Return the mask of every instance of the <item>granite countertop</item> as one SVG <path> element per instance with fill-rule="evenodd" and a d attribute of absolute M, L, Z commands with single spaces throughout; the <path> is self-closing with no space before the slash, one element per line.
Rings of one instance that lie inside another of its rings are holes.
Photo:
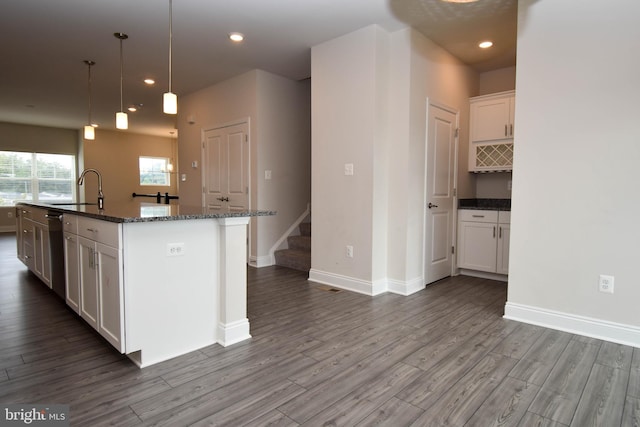
<path fill-rule="evenodd" d="M 458 204 L 458 209 L 490 210 L 507 211 L 511 211 L 511 199 L 485 199 L 479 198 L 477 199 L 459 199 Z"/>
<path fill-rule="evenodd" d="M 276 211 L 263 210 L 243 211 L 231 211 L 215 213 L 206 213 L 202 207 L 185 205 L 177 203 L 163 204 L 135 201 L 106 203 L 103 210 L 98 209 L 97 204 L 54 204 L 23 202 L 18 203 L 46 209 L 54 209 L 66 213 L 98 219 L 111 222 L 125 223 L 185 220 L 198 219 L 267 216 L 276 215 Z"/>

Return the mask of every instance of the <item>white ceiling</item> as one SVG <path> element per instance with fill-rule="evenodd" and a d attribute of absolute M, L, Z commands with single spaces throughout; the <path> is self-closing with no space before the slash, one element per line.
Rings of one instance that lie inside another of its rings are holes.
<path fill-rule="evenodd" d="M 123 43 L 124 69 L 124 105 L 143 104 L 142 111 L 129 114 L 129 132 L 168 136 L 175 126 L 175 117 L 162 114 L 161 99 L 168 86 L 168 40 L 169 0 L 2 0 L 0 19 L 0 121 L 79 129 L 88 121 L 87 67 L 82 61 L 88 59 L 97 62 L 92 69 L 93 121 L 106 129 L 115 129 L 114 116 L 120 105 L 119 40 L 113 36 L 114 31 L 126 33 L 130 38 Z M 410 25 L 467 63 L 481 71 L 515 65 L 516 25 L 517 0 L 480 0 L 476 3 L 450 4 L 434 0 L 173 0 L 173 91 L 180 97 L 247 71 L 258 68 L 296 80 L 310 78 L 310 47 L 371 24 L 377 24 L 390 32 Z M 476 43 L 485 38 L 494 39 L 495 47 L 489 51 L 479 51 Z M 238 45 L 228 41 L 227 34 L 234 31 L 245 33 L 245 41 Z M 156 78 L 156 87 L 147 87 L 141 81 L 146 77 Z"/>

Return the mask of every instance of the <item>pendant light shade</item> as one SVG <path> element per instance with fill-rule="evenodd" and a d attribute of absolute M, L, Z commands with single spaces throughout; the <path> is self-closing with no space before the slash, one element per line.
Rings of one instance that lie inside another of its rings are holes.
<path fill-rule="evenodd" d="M 169 71 L 169 75 L 168 92 L 163 94 L 163 110 L 165 114 L 177 114 L 177 95 L 172 92 L 172 0 L 169 0 L 169 65 L 168 69 Z"/>
<path fill-rule="evenodd" d="M 177 95 L 171 92 L 167 92 L 163 94 L 163 109 L 164 113 L 169 114 L 177 114 Z"/>
<path fill-rule="evenodd" d="M 128 117 L 127 113 L 126 113 L 122 111 L 116 113 L 116 128 L 124 130 L 128 129 Z"/>
<path fill-rule="evenodd" d="M 123 108 L 123 44 L 123 40 L 127 39 L 129 35 L 122 33 L 114 33 L 114 36 L 120 40 L 120 111 L 116 113 L 116 128 L 125 130 L 128 129 L 128 117 Z"/>
<path fill-rule="evenodd" d="M 91 118 L 92 114 L 91 81 L 91 68 L 96 62 L 89 60 L 84 61 L 88 68 L 88 120 L 87 125 L 84 126 L 84 139 L 89 140 L 95 140 L 95 130 L 92 124 Z"/>
<path fill-rule="evenodd" d="M 89 125 L 85 125 L 84 128 L 84 139 L 87 140 L 95 140 L 95 130 L 93 126 Z"/>

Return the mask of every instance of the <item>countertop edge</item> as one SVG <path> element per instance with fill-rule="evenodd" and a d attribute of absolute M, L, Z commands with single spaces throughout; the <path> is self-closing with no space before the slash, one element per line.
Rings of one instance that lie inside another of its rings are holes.
<path fill-rule="evenodd" d="M 218 219 L 244 217 L 273 216 L 277 214 L 277 211 L 265 210 L 257 210 L 217 213 L 194 213 L 173 215 L 141 216 L 115 215 L 109 213 L 108 208 L 99 212 L 88 212 L 79 210 L 68 205 L 55 205 L 42 203 L 24 202 L 18 202 L 15 206 L 24 205 L 44 209 L 60 211 L 64 214 L 65 213 L 111 222 L 122 223 L 158 222 L 203 219 Z M 82 205 L 84 208 L 88 205 Z"/>

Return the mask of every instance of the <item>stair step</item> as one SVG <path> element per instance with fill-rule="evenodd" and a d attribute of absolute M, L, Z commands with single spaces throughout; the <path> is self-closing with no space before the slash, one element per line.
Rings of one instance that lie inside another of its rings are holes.
<path fill-rule="evenodd" d="M 289 249 L 296 250 L 307 251 L 311 251 L 311 236 L 301 235 L 297 236 L 289 236 L 287 239 Z"/>
<path fill-rule="evenodd" d="M 311 223 L 309 222 L 302 222 L 304 223 L 300 223 L 299 226 L 300 234 L 306 236 L 311 236 Z"/>
<path fill-rule="evenodd" d="M 301 271 L 309 271 L 311 267 L 311 251 L 305 251 L 289 249 L 282 249 L 284 250 L 279 250 L 274 253 L 276 262 L 277 265 Z"/>

